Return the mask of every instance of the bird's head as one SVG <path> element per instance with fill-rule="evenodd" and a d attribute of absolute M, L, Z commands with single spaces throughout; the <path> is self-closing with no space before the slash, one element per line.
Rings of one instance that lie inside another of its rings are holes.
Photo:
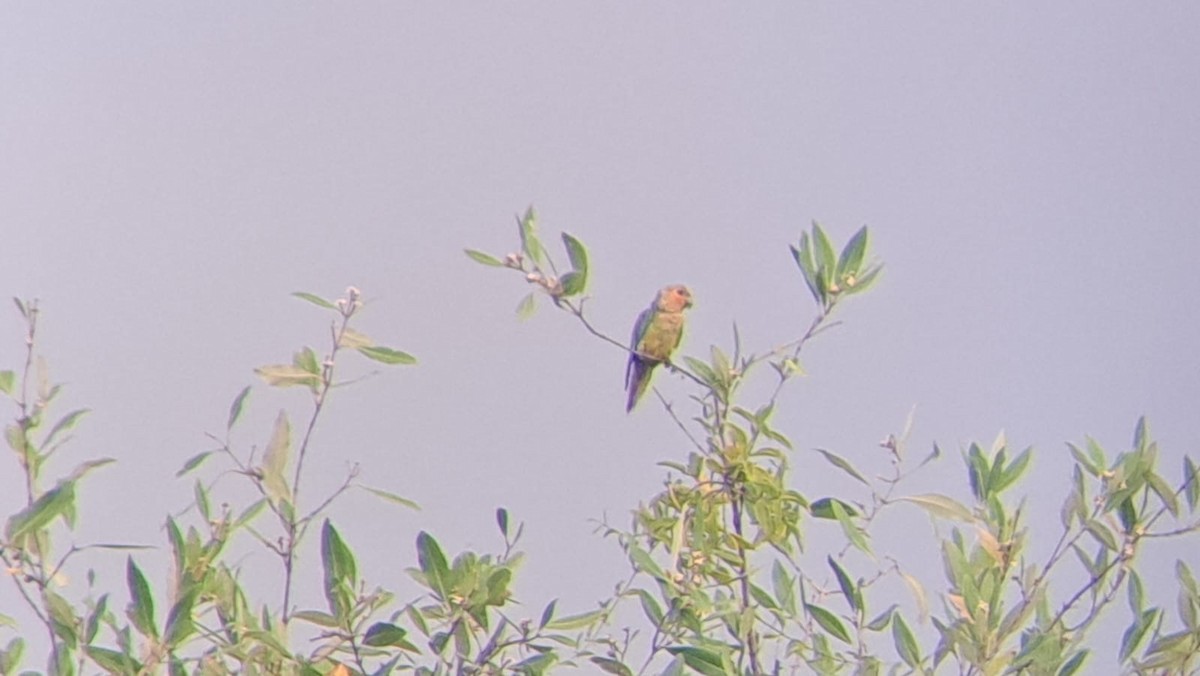
<path fill-rule="evenodd" d="M 683 285 L 670 285 L 660 290 L 657 300 L 657 306 L 660 311 L 672 313 L 679 313 L 693 305 L 692 295 L 689 289 Z"/>

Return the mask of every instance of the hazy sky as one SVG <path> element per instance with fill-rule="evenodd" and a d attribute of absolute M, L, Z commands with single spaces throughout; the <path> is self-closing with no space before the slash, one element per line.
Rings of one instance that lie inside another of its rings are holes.
<path fill-rule="evenodd" d="M 785 395 L 776 422 L 797 444 L 795 485 L 812 498 L 841 483 L 811 448 L 836 450 L 873 474 L 886 466 L 877 443 L 917 406 L 912 452 L 990 440 L 1003 428 L 1014 446 L 1038 448 L 1030 490 L 1056 518 L 1070 476 L 1064 443 L 1091 434 L 1114 453 L 1127 447 L 1137 416 L 1146 414 L 1163 450 L 1163 474 L 1177 481 L 1181 455 L 1200 443 L 1195 261 L 1200 257 L 1200 4 L 1176 2 L 714 4 L 507 3 L 503 5 L 443 4 L 160 3 L 9 4 L 0 9 L 0 293 L 42 299 L 42 343 L 55 379 L 69 383 L 62 406 L 94 409 L 56 466 L 62 473 L 91 456 L 119 459 L 85 483 L 77 542 L 120 541 L 165 545 L 162 520 L 191 500 L 191 482 L 172 473 L 222 429 L 230 401 L 262 364 L 285 361 L 303 344 L 325 349 L 328 317 L 288 294 L 299 289 L 333 297 L 354 283 L 370 302 L 358 328 L 422 360 L 338 391 L 317 434 L 305 491 L 312 497 L 337 485 L 351 462 L 361 463 L 364 481 L 409 497 L 424 507 L 414 514 L 355 493 L 332 511 L 371 582 L 412 593 L 403 568 L 414 563 L 414 534 L 429 529 L 449 551 L 498 547 L 492 510 L 503 505 L 525 523 L 528 560 L 516 590 L 534 614 L 553 596 L 563 609 L 587 610 L 628 571 L 617 545 L 592 534 L 594 518 L 626 524 L 628 511 L 661 487 L 660 460 L 685 458 L 689 444 L 651 399 L 632 415 L 624 414 L 623 354 L 546 307 L 526 323 L 513 316 L 525 282 L 466 260 L 464 246 L 505 254 L 516 246 L 512 215 L 535 203 L 547 241 L 566 229 L 589 245 L 593 263 L 590 311 L 598 326 L 621 339 L 661 285 L 683 281 L 697 298 L 683 352 L 702 356 L 737 323 L 748 346 L 759 351 L 796 337 L 814 310 L 786 247 L 815 218 L 840 240 L 867 223 L 886 270 L 877 290 L 844 306 L 843 325 L 812 343 L 803 361 L 809 374 Z M 256 386 L 237 444 L 262 446 L 278 408 L 305 415 L 304 395 Z M 918 561 L 937 541 L 917 514 L 878 547 Z M 967 498 L 963 467 L 954 451 L 912 487 Z M 84 563 L 101 567 L 103 586 L 123 595 L 122 555 L 99 554 L 75 566 L 72 594 L 81 594 Z M 16 368 L 24 345 L 16 311 L 0 311 L 0 368 Z M 0 515 L 24 504 L 12 458 L 0 473 Z M 271 582 L 276 561 L 257 548 L 242 559 L 248 578 Z M 302 602 L 318 604 L 316 556 L 307 557 Z M 662 392 L 684 406 L 687 382 L 659 376 Z M 165 553 L 140 556 L 157 580 L 165 580 Z M 1167 565 L 1181 552 L 1200 567 L 1196 548 L 1145 555 Z M 0 608 L 12 614 L 19 600 L 5 582 Z M 347 377 L 373 370 L 351 362 Z"/>

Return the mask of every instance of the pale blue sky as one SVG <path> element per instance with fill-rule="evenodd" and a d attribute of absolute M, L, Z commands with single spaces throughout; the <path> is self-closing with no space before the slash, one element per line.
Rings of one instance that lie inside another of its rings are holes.
<path fill-rule="evenodd" d="M 493 509 L 503 505 L 526 524 L 528 560 L 518 592 L 535 614 L 549 597 L 582 611 L 627 572 L 616 545 L 592 535 L 589 521 L 605 514 L 617 522 L 662 484 L 658 460 L 685 457 L 689 445 L 653 402 L 625 416 L 622 354 L 547 307 L 527 323 L 513 318 L 522 280 L 467 261 L 464 246 L 503 254 L 515 248 L 514 214 L 536 203 L 547 239 L 566 229 L 590 246 L 593 262 L 591 311 L 598 326 L 620 338 L 663 283 L 687 282 L 697 298 L 684 351 L 700 355 L 737 321 L 748 344 L 759 350 L 795 337 L 811 319 L 812 306 L 786 248 L 814 218 L 842 239 L 866 223 L 887 269 L 877 291 L 845 305 L 845 325 L 814 342 L 804 361 L 810 375 L 786 394 L 777 422 L 797 443 L 796 486 L 816 498 L 832 478 L 811 449 L 820 445 L 873 470 L 883 467 L 877 443 L 917 405 L 913 452 L 992 439 L 1002 427 L 1015 446 L 1035 445 L 1034 504 L 1056 514 L 1069 478 L 1064 443 L 1091 433 L 1114 452 L 1126 446 L 1138 415 L 1146 414 L 1164 451 L 1164 474 L 1177 478 L 1181 453 L 1196 450 L 1200 371 L 1194 265 L 1200 254 L 1200 7 L 1192 3 L 801 3 L 628 5 L 545 2 L 482 7 L 463 3 L 323 5 L 271 3 L 8 5 L 0 9 L 0 293 L 43 299 L 43 345 L 55 378 L 70 384 L 64 404 L 93 408 L 60 468 L 95 455 L 119 459 L 85 485 L 79 542 L 119 540 L 163 545 L 162 517 L 190 500 L 191 484 L 171 474 L 222 428 L 229 403 L 258 365 L 285 360 L 302 344 L 324 347 L 326 317 L 286 294 L 299 289 L 333 297 L 355 283 L 370 301 L 360 329 L 422 360 L 337 393 L 315 441 L 307 495 L 336 486 L 349 462 L 361 462 L 365 479 L 421 503 L 416 515 L 353 495 L 332 512 L 372 582 L 405 590 L 416 531 L 431 530 L 449 550 L 494 547 Z M 257 387 L 237 442 L 262 445 L 280 405 L 301 415 L 303 396 Z M 913 488 L 967 496 L 962 467 L 953 453 Z M 16 367 L 23 346 L 16 312 L 0 312 L 0 368 Z M 933 536 L 916 515 L 891 548 L 918 561 Z M 0 475 L 0 513 L 20 507 L 13 464 Z M 275 561 L 257 549 L 243 560 L 248 576 L 269 577 Z M 659 377 L 663 393 L 681 403 L 690 391 L 682 380 Z M 96 555 L 109 587 L 120 589 L 122 576 Z M 13 588 L 2 585 L 0 609 L 15 608 Z M 162 554 L 148 554 L 146 565 L 163 579 Z"/>

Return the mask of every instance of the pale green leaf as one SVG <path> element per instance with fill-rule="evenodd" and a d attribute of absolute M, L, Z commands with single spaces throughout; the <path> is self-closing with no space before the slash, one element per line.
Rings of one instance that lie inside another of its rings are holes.
<path fill-rule="evenodd" d="M 570 261 L 573 269 L 586 277 L 588 269 L 588 257 L 586 249 L 582 243 L 576 238 L 569 234 L 564 232 L 562 238 Z"/>
<path fill-rule="evenodd" d="M 851 238 L 843 249 L 837 267 L 838 277 L 857 274 L 868 248 L 869 235 L 867 227 L 863 225 Z"/>
<path fill-rule="evenodd" d="M 945 495 L 931 493 L 918 495 L 901 497 L 896 500 L 912 503 L 921 507 L 936 517 L 969 523 L 974 521 L 974 517 L 969 509 L 957 501 Z"/>
<path fill-rule="evenodd" d="M 317 295 L 305 292 L 293 292 L 291 295 L 327 309 L 335 309 L 335 305 Z"/>
<path fill-rule="evenodd" d="M 559 631 L 567 631 L 592 626 L 604 616 L 603 611 L 598 609 L 593 611 L 583 613 L 560 618 L 550 621 L 546 626 L 547 629 Z"/>
<path fill-rule="evenodd" d="M 373 346 L 374 342 L 370 337 L 363 333 L 348 327 L 342 330 L 339 341 L 339 346 L 344 348 L 355 349 L 368 348 Z"/>
<path fill-rule="evenodd" d="M 487 266 L 498 267 L 505 267 L 504 263 L 500 260 L 493 256 L 477 250 L 469 249 L 464 249 L 464 251 L 468 257 L 477 262 Z"/>
<path fill-rule="evenodd" d="M 867 480 L 858 472 L 850 462 L 838 455 L 823 449 L 817 448 L 816 450 L 829 462 L 845 472 L 862 483 L 869 485 Z"/>
<path fill-rule="evenodd" d="M 131 600 L 127 610 L 127 614 L 134 625 L 143 636 L 152 637 L 157 637 L 158 635 L 154 620 L 154 603 L 148 583 L 137 565 L 136 565 L 130 556 L 127 560 L 127 582 L 130 594 Z"/>
<path fill-rule="evenodd" d="M 268 385 L 280 387 L 297 386 L 303 386 L 314 387 L 320 383 L 320 378 L 307 370 L 291 365 L 270 365 L 255 369 L 255 373 L 261 377 Z"/>
<path fill-rule="evenodd" d="M 49 449 L 59 434 L 68 431 L 76 425 L 80 419 L 90 411 L 90 409 L 78 409 L 68 414 L 62 418 L 56 423 L 47 436 L 42 444 L 42 449 Z"/>
<path fill-rule="evenodd" d="M 901 658 L 910 668 L 917 669 L 921 661 L 919 648 L 911 631 L 898 611 L 894 616 L 892 622 L 893 639 L 896 648 Z"/>
<path fill-rule="evenodd" d="M 7 523 L 5 531 L 8 541 L 15 541 L 29 533 L 38 532 L 56 518 L 65 516 L 73 510 L 75 495 L 74 482 L 64 482 L 45 493 L 25 509 L 10 517 Z"/>
<path fill-rule="evenodd" d="M 365 347 L 358 348 L 359 352 L 370 359 L 387 364 L 411 365 L 416 363 L 417 359 L 413 356 L 407 353 L 389 348 L 380 346 Z"/>
<path fill-rule="evenodd" d="M 240 417 L 244 408 L 245 402 L 251 391 L 251 387 L 246 385 L 235 398 L 231 405 L 227 422 L 227 430 L 231 429 Z"/>
<path fill-rule="evenodd" d="M 519 319 L 524 320 L 532 316 L 536 309 L 535 295 L 531 292 L 524 297 L 517 306 L 516 313 Z"/>
<path fill-rule="evenodd" d="M 360 485 L 361 488 L 381 498 L 398 505 L 410 508 L 414 510 L 420 510 L 419 505 L 413 501 L 402 497 L 393 493 L 379 489 Z"/>
<path fill-rule="evenodd" d="M 805 608 L 822 628 L 828 633 L 843 642 L 849 644 L 851 643 L 850 635 L 841 621 L 835 614 L 819 606 L 811 604 L 805 604 Z"/>
<path fill-rule="evenodd" d="M 268 497 L 275 503 L 282 501 L 290 502 L 291 494 L 286 475 L 290 463 L 291 447 L 291 428 L 286 412 L 281 410 L 277 416 L 270 439 L 263 454 L 262 473 L 262 485 Z"/>

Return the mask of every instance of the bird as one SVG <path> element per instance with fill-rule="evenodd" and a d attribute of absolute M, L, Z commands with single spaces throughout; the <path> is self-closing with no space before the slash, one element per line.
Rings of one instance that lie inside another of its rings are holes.
<path fill-rule="evenodd" d="M 647 388 L 654 368 L 661 363 L 668 362 L 672 353 L 680 343 L 684 326 L 684 311 L 693 305 L 692 293 L 685 285 L 674 284 L 661 288 L 652 304 L 639 315 L 633 330 L 625 379 L 628 396 L 626 410 L 631 412 Z"/>

